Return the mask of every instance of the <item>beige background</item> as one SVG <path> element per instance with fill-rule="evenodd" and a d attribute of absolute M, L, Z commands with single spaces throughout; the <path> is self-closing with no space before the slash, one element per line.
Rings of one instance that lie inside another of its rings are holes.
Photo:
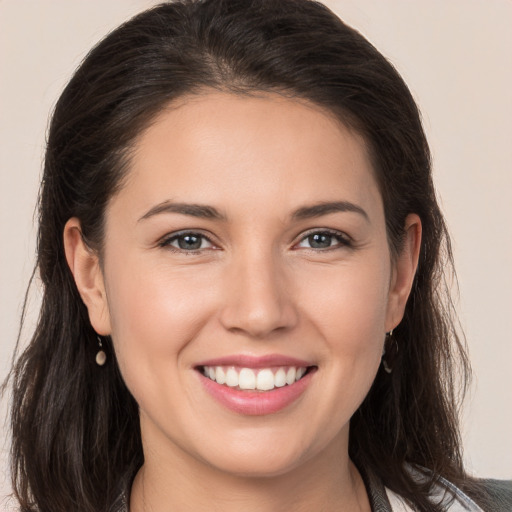
<path fill-rule="evenodd" d="M 512 231 L 510 226 L 512 219 L 512 0 L 331 0 L 326 2 L 347 22 L 360 30 L 392 61 L 403 75 L 420 105 L 433 150 L 437 186 L 453 237 L 461 294 L 459 309 L 466 332 L 475 374 L 475 381 L 466 406 L 464 432 L 467 465 L 475 474 L 512 479 Z M 0 379 L 6 374 L 15 341 L 24 292 L 32 268 L 35 243 L 34 214 L 48 114 L 65 83 L 88 49 L 107 32 L 129 16 L 158 2 L 147 0 L 0 0 L 0 371 Z M 7 491 L 5 454 L 8 443 L 2 433 L 0 469 L 0 499 Z M 37 296 L 35 292 L 28 323 L 30 327 L 37 310 Z"/>

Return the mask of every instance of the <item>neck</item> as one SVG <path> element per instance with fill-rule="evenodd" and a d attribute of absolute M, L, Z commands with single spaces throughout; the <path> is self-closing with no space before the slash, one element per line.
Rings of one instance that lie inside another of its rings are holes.
<path fill-rule="evenodd" d="M 195 512 L 199 510 L 233 512 L 243 510 L 247 512 L 280 512 L 284 510 L 304 511 L 319 510 L 326 512 L 370 512 L 370 507 L 364 484 L 355 466 L 349 459 L 346 451 L 333 451 L 331 446 L 329 451 L 280 475 L 257 477 L 230 474 L 212 467 L 188 455 L 166 461 L 145 451 L 146 462 L 137 474 L 132 489 L 130 503 L 130 512 L 167 512 L 174 510 Z"/>

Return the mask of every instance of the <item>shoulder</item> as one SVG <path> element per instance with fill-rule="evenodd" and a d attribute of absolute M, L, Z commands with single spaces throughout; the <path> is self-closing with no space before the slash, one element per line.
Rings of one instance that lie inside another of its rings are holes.
<path fill-rule="evenodd" d="M 481 479 L 476 481 L 478 486 L 479 484 L 483 490 L 482 497 L 478 500 L 484 511 L 501 512 L 508 512 L 512 511 L 512 480 Z"/>
<path fill-rule="evenodd" d="M 461 511 L 465 510 L 479 512 L 512 512 L 512 481 L 485 479 L 470 479 L 466 489 L 462 490 L 444 478 L 440 477 L 438 483 L 434 486 L 433 493 L 442 498 L 441 502 L 448 497 L 451 501 L 451 505 L 447 510 Z"/>
<path fill-rule="evenodd" d="M 438 477 L 430 490 L 429 500 L 432 504 L 441 505 L 442 509 L 451 512 L 512 512 L 512 481 L 485 479 L 469 479 L 463 490 L 443 477 Z M 411 510 L 398 495 L 386 488 L 386 493 L 390 502 L 392 511 L 407 512 Z M 429 471 L 424 468 L 413 467 L 409 465 L 405 469 L 419 482 L 424 481 Z"/>
<path fill-rule="evenodd" d="M 458 487 L 444 478 L 440 477 L 437 484 L 432 488 L 432 499 L 441 503 L 446 503 L 448 510 L 456 512 L 458 511 L 483 512 L 512 512 L 512 481 L 485 479 L 475 479 L 468 482 L 467 489 L 462 490 Z"/>

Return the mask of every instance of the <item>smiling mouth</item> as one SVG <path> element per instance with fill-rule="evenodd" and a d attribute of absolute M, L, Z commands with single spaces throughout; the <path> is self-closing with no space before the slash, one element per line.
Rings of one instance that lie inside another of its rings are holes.
<path fill-rule="evenodd" d="M 268 368 L 261 368 L 255 369 L 242 367 L 226 366 L 201 366 L 197 368 L 205 377 L 221 385 L 240 390 L 249 391 L 270 391 L 276 388 L 280 388 L 294 384 L 316 368 L 315 366 L 287 366 Z"/>

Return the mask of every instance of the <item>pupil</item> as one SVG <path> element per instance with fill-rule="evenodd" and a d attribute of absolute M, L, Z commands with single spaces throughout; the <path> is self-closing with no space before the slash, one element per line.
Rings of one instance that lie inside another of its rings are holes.
<path fill-rule="evenodd" d="M 181 249 L 190 250 L 200 249 L 201 245 L 201 238 L 197 236 L 191 235 L 184 235 L 178 239 L 178 244 Z"/>
<path fill-rule="evenodd" d="M 331 246 L 332 236 L 333 235 L 325 234 L 317 234 L 319 233 L 309 236 L 309 242 L 311 247 L 314 248 L 327 248 Z"/>

